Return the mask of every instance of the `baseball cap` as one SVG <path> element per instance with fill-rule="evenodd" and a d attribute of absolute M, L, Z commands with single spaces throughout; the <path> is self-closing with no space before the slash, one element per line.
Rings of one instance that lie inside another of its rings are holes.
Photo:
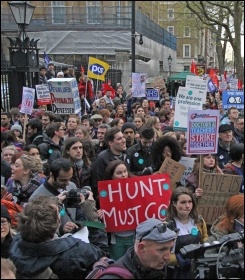
<path fill-rule="evenodd" d="M 176 231 L 170 229 L 170 224 L 154 218 L 151 218 L 139 224 L 136 229 L 136 239 L 141 241 L 142 240 L 151 240 L 157 242 L 167 242 L 172 240 L 176 238 L 178 236 L 177 235 Z"/>
<path fill-rule="evenodd" d="M 227 124 L 221 124 L 219 127 L 219 133 L 225 132 L 226 131 L 233 130 L 231 125 Z"/>
<path fill-rule="evenodd" d="M 95 114 L 91 116 L 91 119 L 101 119 L 102 121 L 103 117 L 99 114 Z"/>

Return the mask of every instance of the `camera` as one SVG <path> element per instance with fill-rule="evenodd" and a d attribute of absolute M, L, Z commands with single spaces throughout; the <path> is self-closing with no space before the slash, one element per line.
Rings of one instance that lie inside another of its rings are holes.
<path fill-rule="evenodd" d="M 193 278 L 190 279 L 227 279 L 231 278 L 236 274 L 239 278 L 236 279 L 244 279 L 244 248 L 232 249 L 236 246 L 236 242 L 240 242 L 244 243 L 244 232 L 242 229 L 241 231 L 226 235 L 222 236 L 220 239 L 202 244 L 190 244 L 185 246 L 180 249 L 180 253 L 183 258 L 192 258 L 191 263 L 191 271 Z M 228 250 L 227 252 L 220 252 L 220 250 L 218 254 L 205 254 L 206 250 L 223 246 L 226 245 Z M 226 278 L 219 278 L 224 277 Z"/>
<path fill-rule="evenodd" d="M 87 190 L 91 190 L 91 188 L 87 186 L 80 190 L 81 189 L 72 189 L 66 194 L 66 198 L 64 202 L 64 203 L 67 208 L 77 208 L 79 203 L 81 202 L 80 197 L 81 192 L 84 196 L 86 201 L 87 198 L 88 200 L 89 194 L 88 192 L 87 194 Z"/>

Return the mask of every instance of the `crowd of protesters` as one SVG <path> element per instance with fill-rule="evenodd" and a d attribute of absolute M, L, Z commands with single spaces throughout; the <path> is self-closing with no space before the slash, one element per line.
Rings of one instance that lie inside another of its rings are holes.
<path fill-rule="evenodd" d="M 198 198 L 204 194 L 199 178 L 200 156 L 186 154 L 186 133 L 172 129 L 175 111 L 174 104 L 165 87 L 160 89 L 160 100 L 152 103 L 145 98 L 133 98 L 130 90 L 127 94 L 120 82 L 114 92 L 110 90 L 93 92 L 92 82 L 82 73 L 78 83 L 82 107 L 82 115 L 58 115 L 49 110 L 49 106 L 41 106 L 33 110 L 33 114 L 25 116 L 18 108 L 13 108 L 8 112 L 1 110 L 1 228 L 6 227 L 6 233 L 1 232 L 2 258 L 10 258 L 16 267 L 16 277 L 47 279 L 53 278 L 68 279 L 84 279 L 92 269 L 92 265 L 104 257 L 109 257 L 130 269 L 132 265 L 142 264 L 143 268 L 137 268 L 136 279 L 147 276 L 153 279 L 164 279 L 164 264 L 169 263 L 167 277 L 175 279 L 189 279 L 190 261 L 183 260 L 179 254 L 181 246 L 192 243 L 201 243 L 208 239 L 208 231 L 205 221 L 197 212 Z M 106 233 L 100 226 L 87 226 L 89 243 L 83 242 L 73 237 L 84 222 L 91 221 L 98 225 L 103 223 L 103 214 L 98 195 L 98 181 L 118 179 L 157 174 L 166 156 L 178 162 L 183 157 L 196 157 L 193 169 L 184 186 L 178 181 L 171 197 L 167 218 L 168 223 L 174 222 L 179 232 L 177 239 L 174 230 L 154 232 L 159 221 L 154 219 L 140 225 L 135 230 Z M 203 109 L 219 110 L 220 116 L 218 150 L 217 154 L 203 154 L 203 172 L 238 175 L 243 177 L 234 218 L 240 219 L 243 224 L 244 216 L 243 203 L 240 199 L 244 192 L 244 116 L 235 106 L 226 111 L 222 110 L 222 94 L 218 92 L 214 94 L 208 93 Z M 154 250 L 169 250 L 168 256 L 160 268 L 153 265 L 154 253 L 149 250 L 147 240 L 158 243 L 160 234 L 166 247 Z M 81 200 L 75 205 L 63 204 L 71 190 L 79 191 Z M 51 63 L 48 70 L 41 68 L 42 83 L 47 83 L 47 79 L 57 76 Z M 57 74 L 61 77 L 72 77 L 72 72 L 64 68 L 62 72 Z M 194 228 L 198 234 L 189 234 Z M 90 105 L 86 109 L 85 97 Z M 173 251 L 171 242 L 176 239 Z M 148 249 L 148 256 L 142 253 Z"/>

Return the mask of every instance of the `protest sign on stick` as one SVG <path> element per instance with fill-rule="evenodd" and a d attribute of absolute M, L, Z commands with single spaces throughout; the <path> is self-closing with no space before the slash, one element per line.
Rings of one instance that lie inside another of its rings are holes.
<path fill-rule="evenodd" d="M 181 178 L 186 167 L 175 161 L 169 157 L 166 157 L 159 170 L 160 173 L 166 173 L 169 175 L 172 189 L 174 189 L 176 186 L 176 182 L 179 182 Z"/>
<path fill-rule="evenodd" d="M 207 224 L 210 225 L 220 216 L 225 213 L 225 207 L 228 199 L 232 196 L 239 193 L 242 181 L 242 177 L 237 175 L 222 174 L 212 173 L 208 173 L 204 172 L 202 175 L 201 187 L 203 188 L 203 193 L 202 197 L 199 197 L 198 202 L 198 212 L 204 219 Z"/>
<path fill-rule="evenodd" d="M 140 176 L 116 180 L 99 181 L 98 184 L 100 204 L 100 208 L 103 209 L 105 228 L 107 232 L 112 232 L 130 230 L 134 230 L 138 224 L 150 218 L 156 218 L 163 221 L 166 217 L 166 210 L 169 206 L 171 194 L 170 179 L 168 174 L 155 174 L 148 176 Z"/>

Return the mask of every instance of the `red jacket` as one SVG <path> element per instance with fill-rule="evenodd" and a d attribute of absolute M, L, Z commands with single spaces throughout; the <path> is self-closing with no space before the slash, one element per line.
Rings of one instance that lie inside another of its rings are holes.
<path fill-rule="evenodd" d="M 93 100 L 94 96 L 94 95 L 91 82 L 89 80 L 87 83 L 87 88 L 86 99 L 91 100 Z M 86 83 L 82 81 L 80 81 L 78 85 L 78 88 L 80 97 L 82 96 L 80 95 L 84 95 L 85 98 Z"/>

